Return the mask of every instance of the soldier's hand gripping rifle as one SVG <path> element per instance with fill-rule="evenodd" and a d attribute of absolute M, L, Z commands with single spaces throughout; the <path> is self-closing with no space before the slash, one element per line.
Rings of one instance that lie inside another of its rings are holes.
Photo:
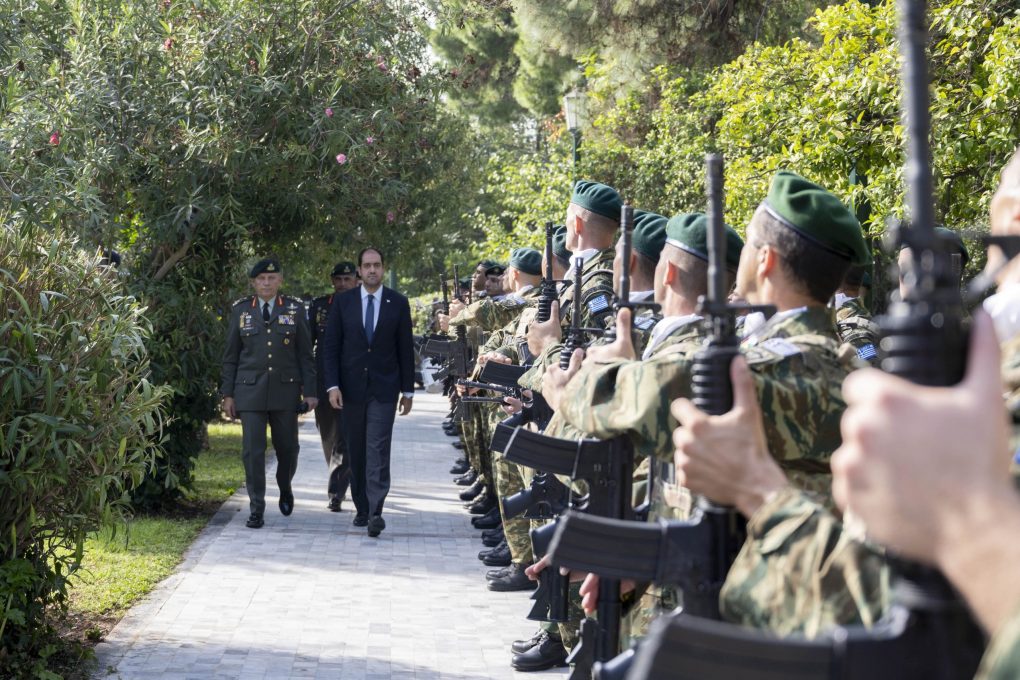
<path fill-rule="evenodd" d="M 508 460 L 552 474 L 569 476 L 575 481 L 585 481 L 588 493 L 572 504 L 576 511 L 598 516 L 623 520 L 635 517 L 632 502 L 633 452 L 629 439 L 620 436 L 606 441 L 592 439 L 566 440 L 550 437 L 518 428 L 512 438 L 504 455 Z M 608 660 L 617 654 L 620 638 L 620 619 L 622 608 L 619 579 L 605 578 L 600 580 L 597 619 L 584 619 L 581 628 L 581 642 L 567 659 L 575 665 L 570 677 L 574 680 L 591 677 L 593 662 Z"/>
<path fill-rule="evenodd" d="M 661 308 L 659 304 L 652 302 L 634 302 L 630 300 L 631 282 L 630 261 L 633 248 L 633 232 L 634 228 L 633 209 L 629 204 L 624 204 L 621 213 L 621 253 L 622 261 L 618 287 L 614 308 L 618 313 L 620 309 L 626 308 L 632 311 L 632 325 L 638 309 L 647 309 L 656 314 Z M 616 338 L 618 332 L 615 324 L 604 336 L 605 340 L 611 342 Z"/>
<path fill-rule="evenodd" d="M 784 678 L 866 680 L 905 678 L 960 680 L 973 677 L 984 648 L 984 636 L 953 589 L 939 571 L 893 558 L 894 603 L 880 622 L 869 631 L 861 627 L 837 628 L 821 638 L 810 641 L 798 638 L 782 640 L 738 627 L 681 616 L 660 619 L 638 654 L 629 678 L 663 680 L 691 677 L 734 680 L 749 677 L 748 668 L 767 667 Z M 905 126 L 907 131 L 907 196 L 911 219 L 903 240 L 911 248 L 912 266 L 904 280 L 907 295 L 877 322 L 882 330 L 881 363 L 884 370 L 923 385 L 946 386 L 958 383 L 963 376 L 968 334 L 963 322 L 960 299 L 949 253 L 935 234 L 929 140 L 928 82 L 926 57 L 927 25 L 924 0 L 900 0 L 900 41 L 902 53 Z M 713 650 L 726 650 L 719 656 Z"/>

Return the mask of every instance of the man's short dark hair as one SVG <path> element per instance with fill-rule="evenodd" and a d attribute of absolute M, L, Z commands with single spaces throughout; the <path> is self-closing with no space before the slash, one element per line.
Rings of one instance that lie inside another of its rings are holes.
<path fill-rule="evenodd" d="M 805 238 L 781 222 L 764 210 L 757 210 L 754 221 L 758 229 L 757 238 L 776 249 L 785 272 L 789 275 L 793 283 L 816 302 L 826 304 L 842 284 L 845 276 L 851 264 L 849 260 Z"/>
<path fill-rule="evenodd" d="M 381 250 L 374 246 L 367 246 L 361 249 L 358 254 L 358 267 L 362 266 L 363 262 L 363 256 L 366 252 L 373 251 L 377 253 L 380 258 L 380 262 L 384 264 L 385 260 L 384 256 Z"/>

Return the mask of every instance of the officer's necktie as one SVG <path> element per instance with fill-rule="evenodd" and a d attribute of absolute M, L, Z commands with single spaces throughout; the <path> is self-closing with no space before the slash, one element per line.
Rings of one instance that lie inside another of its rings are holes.
<path fill-rule="evenodd" d="M 369 295 L 367 301 L 364 323 L 366 337 L 369 344 L 371 344 L 374 330 L 374 295 Z"/>
<path fill-rule="evenodd" d="M 268 302 L 264 302 L 262 308 L 262 315 L 264 322 L 268 325 L 270 321 L 270 312 Z"/>

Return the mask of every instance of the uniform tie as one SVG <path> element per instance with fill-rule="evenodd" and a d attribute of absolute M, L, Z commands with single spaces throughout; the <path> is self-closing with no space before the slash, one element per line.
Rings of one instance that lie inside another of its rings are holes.
<path fill-rule="evenodd" d="M 262 317 L 264 322 L 268 325 L 270 321 L 270 312 L 268 302 L 264 300 L 262 308 Z"/>
<path fill-rule="evenodd" d="M 368 343 L 371 344 L 374 330 L 374 295 L 369 295 L 368 297 L 364 322 L 365 332 Z"/>

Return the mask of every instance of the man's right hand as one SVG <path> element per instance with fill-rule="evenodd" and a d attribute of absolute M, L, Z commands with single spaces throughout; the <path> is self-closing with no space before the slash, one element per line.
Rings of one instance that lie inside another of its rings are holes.
<path fill-rule="evenodd" d="M 229 419 L 237 419 L 237 413 L 235 401 L 233 397 L 224 397 L 222 403 L 222 409 Z"/>
<path fill-rule="evenodd" d="M 334 409 L 341 410 L 343 407 L 343 402 L 341 393 L 339 389 L 334 389 L 329 391 L 328 395 L 330 404 Z"/>
<path fill-rule="evenodd" d="M 527 342 L 529 350 L 534 356 L 540 356 L 546 348 L 560 341 L 562 334 L 562 329 L 560 325 L 558 301 L 551 304 L 551 316 L 546 322 L 535 322 L 530 325 L 527 332 Z"/>

